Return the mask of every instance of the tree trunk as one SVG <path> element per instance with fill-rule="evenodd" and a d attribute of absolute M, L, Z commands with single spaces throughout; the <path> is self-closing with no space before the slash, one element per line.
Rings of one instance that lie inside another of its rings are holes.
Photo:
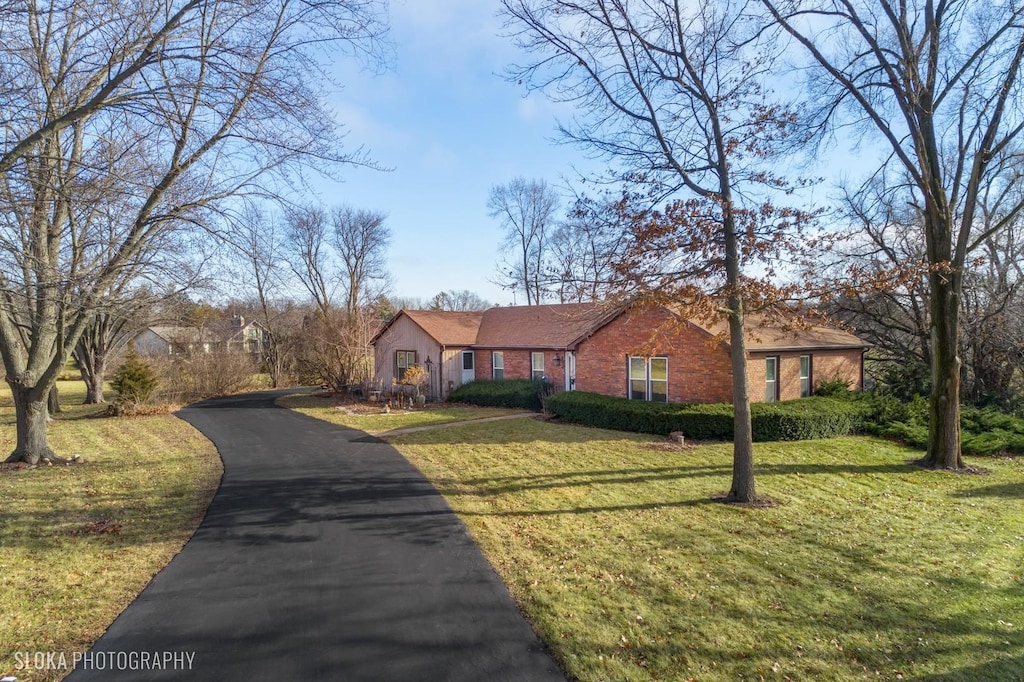
<path fill-rule="evenodd" d="M 722 223 L 725 257 L 726 283 L 728 287 L 728 313 L 730 352 L 733 392 L 734 424 L 733 478 L 727 501 L 747 503 L 756 501 L 756 492 L 753 467 L 752 426 L 747 376 L 747 363 L 744 324 L 744 307 L 741 293 L 739 244 L 729 191 L 728 168 L 723 162 L 720 173 L 723 202 L 723 219 Z M 725 159 L 725 154 L 722 150 L 720 158 Z"/>
<path fill-rule="evenodd" d="M 80 362 L 81 377 L 87 388 L 87 393 L 84 404 L 101 404 L 105 402 L 104 391 L 105 369 L 105 363 L 104 359 L 98 357 L 94 359 L 94 366 L 87 370 L 85 365 Z"/>
<path fill-rule="evenodd" d="M 961 456 L 960 400 L 961 360 L 959 356 L 958 332 L 960 305 L 959 289 L 960 273 L 933 272 L 930 278 L 930 305 L 932 316 L 931 330 L 932 372 L 932 391 L 929 404 L 929 429 L 927 453 L 924 463 L 930 467 L 954 470 L 965 467 Z"/>
<path fill-rule="evenodd" d="M 47 402 L 48 414 L 58 414 L 62 411 L 60 406 L 59 393 L 55 383 L 48 392 Z"/>
<path fill-rule="evenodd" d="M 26 387 L 19 385 L 11 385 L 16 415 L 16 448 L 7 460 L 9 462 L 23 462 L 34 465 L 44 460 L 54 461 L 59 460 L 49 447 L 47 441 L 47 419 L 48 415 L 47 400 L 48 390 L 43 390 L 39 387 Z"/>
<path fill-rule="evenodd" d="M 732 483 L 727 500 L 746 503 L 755 501 L 756 493 L 753 463 L 752 429 L 750 403 L 747 381 L 747 363 L 743 325 L 742 302 L 736 297 L 730 297 L 730 308 L 735 312 L 729 316 L 730 338 L 730 349 L 733 385 L 734 430 L 733 472 Z"/>

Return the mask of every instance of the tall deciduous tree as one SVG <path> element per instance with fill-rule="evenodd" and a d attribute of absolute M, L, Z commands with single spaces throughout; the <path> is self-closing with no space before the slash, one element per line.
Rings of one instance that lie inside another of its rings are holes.
<path fill-rule="evenodd" d="M 927 465 L 954 470 L 963 467 L 960 445 L 961 356 L 959 342 L 964 278 L 971 254 L 999 232 L 1024 208 L 1024 201 L 1007 207 L 1000 219 L 980 230 L 979 197 L 1018 152 L 1024 125 L 1021 68 L 1024 57 L 1024 5 L 1015 2 L 931 1 L 914 3 L 875 0 L 761 0 L 777 21 L 804 49 L 818 69 L 814 94 L 826 122 L 845 113 L 883 147 L 884 164 L 895 166 L 911 180 L 903 199 L 913 204 L 920 214 L 928 275 L 928 299 L 932 385 Z"/>
<path fill-rule="evenodd" d="M 343 206 L 338 206 L 331 211 L 334 245 L 341 262 L 344 280 L 342 284 L 345 292 L 345 312 L 354 317 L 360 308 L 379 296 L 386 285 L 388 274 L 386 262 L 386 254 L 390 239 L 390 230 L 385 223 L 386 215 L 380 212 Z"/>
<path fill-rule="evenodd" d="M 519 176 L 505 185 L 499 185 L 492 188 L 488 204 L 490 215 L 500 221 L 504 234 L 502 250 L 512 258 L 500 267 L 509 273 L 507 277 L 501 277 L 499 283 L 514 289 L 521 287 L 525 292 L 527 305 L 538 305 L 545 296 L 545 265 L 549 247 L 548 241 L 552 230 L 559 201 L 558 193 L 543 180 L 527 180 Z"/>
<path fill-rule="evenodd" d="M 545 87 L 555 97 L 572 103 L 585 117 L 563 131 L 574 140 L 602 152 L 624 166 L 641 188 L 641 200 L 652 190 L 647 207 L 658 197 L 674 197 L 664 211 L 651 211 L 631 197 L 621 203 L 623 218 L 629 221 L 633 246 L 616 262 L 627 296 L 685 307 L 686 314 L 701 317 L 724 315 L 728 321 L 735 417 L 733 480 L 727 499 L 748 503 L 756 499 L 744 320 L 750 300 L 769 299 L 771 268 L 765 256 L 777 255 L 784 236 L 802 216 L 774 209 L 764 198 L 786 185 L 772 174 L 767 162 L 794 119 L 784 108 L 771 103 L 761 84 L 775 57 L 771 36 L 750 3 L 706 0 L 685 4 L 671 0 L 630 3 L 619 0 L 502 0 L 522 46 L 539 57 L 514 76 Z M 756 282 L 743 268 L 757 259 L 766 265 L 765 276 Z"/>
<path fill-rule="evenodd" d="M 17 443 L 10 459 L 32 462 L 55 457 L 46 440 L 46 396 L 101 302 L 124 269 L 144 264 L 167 231 L 204 223 L 222 200 L 270 181 L 270 175 L 303 161 L 356 162 L 362 158 L 342 153 L 335 123 L 323 105 L 318 59 L 326 46 L 372 49 L 380 31 L 377 0 L 340 0 L 333 2 L 291 2 L 280 0 L 138 0 L 127 4 L 88 0 L 34 1 L 4 4 L 0 11 L 0 109 L 4 110 L 0 168 L 0 349 L 17 414 Z M 115 225 L 91 220 L 94 209 L 113 194 L 127 207 Z"/>
<path fill-rule="evenodd" d="M 560 303 L 602 301 L 613 293 L 616 285 L 613 265 L 625 247 L 625 236 L 621 227 L 616 203 L 608 200 L 594 201 L 581 196 L 573 206 L 565 220 L 555 229 L 551 239 L 551 253 L 548 265 L 548 286 Z"/>

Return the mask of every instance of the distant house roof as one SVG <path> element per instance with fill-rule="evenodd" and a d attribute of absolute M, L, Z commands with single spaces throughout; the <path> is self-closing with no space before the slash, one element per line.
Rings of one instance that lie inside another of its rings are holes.
<path fill-rule="evenodd" d="M 167 325 L 162 325 L 158 326 L 151 326 L 147 329 L 163 340 L 169 343 L 194 343 L 200 341 L 202 335 L 199 329 L 194 327 L 175 326 Z"/>
<path fill-rule="evenodd" d="M 612 309 L 605 305 L 596 303 L 584 303 L 492 308 L 484 311 L 479 332 L 474 345 L 483 348 L 568 348 L 587 336 L 598 327 L 612 314 L 617 314 L 618 308 Z"/>

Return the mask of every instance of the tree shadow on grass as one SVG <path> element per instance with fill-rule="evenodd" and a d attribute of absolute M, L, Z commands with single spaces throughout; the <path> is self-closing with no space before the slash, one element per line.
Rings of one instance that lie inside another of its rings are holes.
<path fill-rule="evenodd" d="M 461 479 L 460 484 L 480 488 L 474 494 L 481 496 L 492 496 L 527 491 L 582 486 L 625 485 L 661 481 L 682 480 L 705 477 L 728 477 L 732 472 L 731 464 L 709 464 L 705 465 L 685 465 L 666 467 L 638 467 L 623 469 L 592 470 L 496 477 L 485 477 Z M 769 464 L 755 466 L 755 476 L 815 475 L 822 476 L 841 474 L 885 474 L 914 472 L 916 468 L 903 464 L 855 465 L 797 464 L 773 465 Z"/>
<path fill-rule="evenodd" d="M 979 487 L 955 493 L 956 497 L 964 498 L 977 497 L 993 497 L 1017 499 L 1024 499 L 1024 482 L 1015 482 L 1013 483 L 999 484 Z M 1022 672 L 1022 679 L 1024 679 L 1024 672 Z"/>

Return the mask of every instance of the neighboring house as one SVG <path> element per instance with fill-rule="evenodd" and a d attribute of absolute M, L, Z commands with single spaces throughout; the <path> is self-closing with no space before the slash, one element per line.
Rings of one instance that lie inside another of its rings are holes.
<path fill-rule="evenodd" d="M 402 311 L 373 338 L 378 381 L 387 387 L 413 364 L 431 365 L 441 359 L 441 378 L 432 370 L 432 386 L 444 398 L 456 387 L 472 379 L 546 378 L 556 390 L 581 390 L 634 399 L 675 402 L 732 402 L 732 372 L 724 325 L 704 326 L 682 319 L 666 308 L 608 308 L 597 303 L 493 308 L 482 312 Z M 747 334 L 749 396 L 754 401 L 784 400 L 810 395 L 819 381 L 840 378 L 859 390 L 863 385 L 863 352 L 870 346 L 852 334 L 830 327 L 815 326 L 790 331 L 769 327 L 756 327 Z"/>
<path fill-rule="evenodd" d="M 235 315 L 228 321 L 217 321 L 201 327 L 166 325 L 151 326 L 142 331 L 133 342 L 133 348 L 138 355 L 153 356 L 177 355 L 200 352 L 207 353 L 229 352 L 234 353 L 247 353 L 253 355 L 262 355 L 268 334 L 266 328 L 258 322 L 251 321 L 247 322 L 243 316 Z"/>

